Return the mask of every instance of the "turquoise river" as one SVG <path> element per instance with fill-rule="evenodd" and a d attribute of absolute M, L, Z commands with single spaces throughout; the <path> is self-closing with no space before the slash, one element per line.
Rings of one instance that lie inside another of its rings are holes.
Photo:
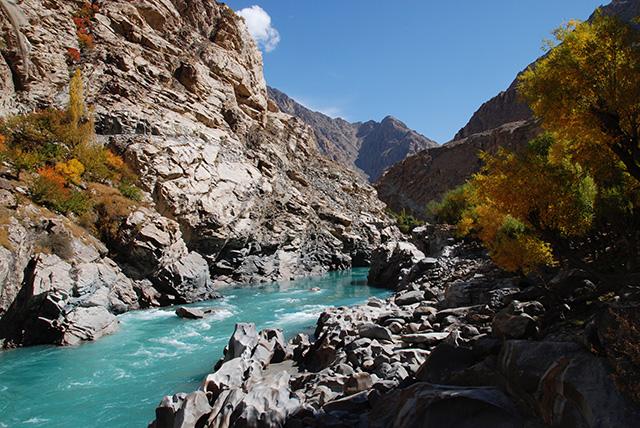
<path fill-rule="evenodd" d="M 272 327 L 282 328 L 288 337 L 300 332 L 312 332 L 318 316 L 325 307 L 351 305 L 363 302 L 371 296 L 386 297 L 387 291 L 366 287 L 366 269 L 360 269 L 313 278 L 257 287 L 231 288 L 223 291 L 224 299 L 190 305 L 194 307 L 219 309 L 214 316 L 201 320 L 185 320 L 177 318 L 172 307 L 127 313 L 120 317 L 120 329 L 116 334 L 74 348 L 36 347 L 0 352 L 0 427 L 145 427 L 153 419 L 155 407 L 164 395 L 194 390 L 220 357 L 236 322 L 255 322 L 259 328 Z M 316 287 L 321 289 L 316 292 L 309 290 Z"/>

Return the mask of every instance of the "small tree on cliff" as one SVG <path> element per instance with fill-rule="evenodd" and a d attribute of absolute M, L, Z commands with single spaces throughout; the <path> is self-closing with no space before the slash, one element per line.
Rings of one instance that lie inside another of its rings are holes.
<path fill-rule="evenodd" d="M 546 56 L 520 76 L 519 89 L 520 94 L 529 104 L 536 116 L 542 119 L 544 126 L 564 140 L 571 142 L 569 149 L 574 159 L 599 176 L 603 166 L 608 169 L 612 162 L 621 161 L 627 173 L 640 182 L 640 32 L 616 18 L 598 12 L 590 22 L 573 21 L 554 31 L 555 41 L 548 44 L 550 50 Z"/>

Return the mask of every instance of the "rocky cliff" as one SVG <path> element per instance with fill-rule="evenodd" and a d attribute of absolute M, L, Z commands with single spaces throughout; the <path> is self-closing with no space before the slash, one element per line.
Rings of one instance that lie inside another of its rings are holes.
<path fill-rule="evenodd" d="M 517 93 L 517 77 L 507 89 L 482 105 L 474 114 L 466 125 L 458 131 L 453 140 L 441 147 L 429 149 L 409 157 L 402 162 L 390 168 L 376 185 L 381 199 L 396 211 L 405 209 L 420 217 L 424 217 L 426 204 L 431 201 L 439 199 L 449 190 L 465 182 L 473 174 L 482 167 L 477 155 L 480 150 L 492 153 L 501 147 L 517 150 L 540 132 L 528 106 L 521 102 Z M 617 16 L 624 20 L 629 21 L 640 14 L 640 0 L 615 0 L 600 9 L 604 12 Z"/>
<path fill-rule="evenodd" d="M 427 205 L 430 201 L 440 198 L 448 191 L 462 184 L 473 174 L 479 171 L 482 165 L 477 153 L 483 151 L 494 154 L 501 147 L 517 151 L 540 132 L 539 127 L 532 121 L 512 122 L 490 130 L 474 134 L 459 140 L 448 143 L 440 147 L 426 150 L 409 157 L 390 168 L 376 185 L 380 197 L 396 212 L 406 210 L 419 218 L 424 218 Z"/>
<path fill-rule="evenodd" d="M 10 200 L 0 256 L 1 336 L 14 344 L 71 343 L 113 330 L 113 314 L 141 306 L 193 301 L 214 296 L 214 287 L 233 281 L 252 282 L 290 278 L 368 264 L 371 247 L 397 233 L 372 188 L 352 172 L 320 155 L 312 131 L 299 120 L 281 112 L 268 100 L 260 54 L 241 19 L 226 5 L 208 0 L 99 1 L 100 9 L 94 16 L 92 49 L 80 46 L 74 19 L 84 2 L 26 0 L 15 4 L 3 2 L 2 22 L 4 41 L 0 63 L 0 113 L 4 116 L 65 104 L 70 70 L 78 66 L 84 71 L 87 100 L 93 105 L 99 141 L 117 151 L 138 172 L 147 202 L 124 222 L 113 240 L 102 244 L 72 221 L 29 203 L 29 192 L 8 165 L 3 170 L 3 188 Z M 32 243 L 50 240 L 59 232 L 75 245 L 72 250 L 46 249 Z M 71 338 L 64 335 L 75 328 L 83 331 Z M 83 52 L 80 60 L 70 57 L 74 50 Z M 83 312 L 82 322 L 73 314 Z M 45 328 L 54 328 L 55 334 L 46 333 Z"/>
<path fill-rule="evenodd" d="M 301 105 L 277 89 L 268 88 L 270 96 L 282 111 L 300 118 L 313 129 L 321 152 L 330 158 L 339 162 L 355 170 L 364 172 L 371 182 L 375 182 L 389 167 L 411 155 L 419 152 L 424 149 L 439 146 L 436 142 L 408 128 L 404 123 L 393 117 L 387 116 L 380 122 L 373 121 L 350 123 L 340 118 L 331 118 L 321 113 L 313 111 Z"/>

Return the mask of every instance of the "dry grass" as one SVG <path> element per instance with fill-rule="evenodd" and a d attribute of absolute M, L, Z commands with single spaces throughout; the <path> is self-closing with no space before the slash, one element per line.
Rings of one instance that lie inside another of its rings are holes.
<path fill-rule="evenodd" d="M 15 216 L 15 212 L 11 210 L 4 208 L 0 208 L 0 245 L 11 251 L 15 250 L 10 238 L 9 233 L 9 224 L 11 223 L 11 219 Z"/>
<path fill-rule="evenodd" d="M 131 213 L 135 210 L 137 205 L 131 200 L 123 196 L 118 190 L 111 187 L 99 184 L 91 184 L 90 189 L 93 196 L 96 218 L 95 227 L 101 238 L 108 243 L 117 240 L 118 233 L 122 224 Z"/>

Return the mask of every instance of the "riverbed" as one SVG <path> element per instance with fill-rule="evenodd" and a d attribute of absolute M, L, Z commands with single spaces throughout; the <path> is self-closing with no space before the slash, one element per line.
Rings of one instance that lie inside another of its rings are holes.
<path fill-rule="evenodd" d="M 366 301 L 371 296 L 386 297 L 387 291 L 366 286 L 367 269 L 357 269 L 352 271 L 333 273 L 324 276 L 261 286 L 230 288 L 223 291 L 224 299 L 187 305 L 191 307 L 216 310 L 214 314 L 202 320 L 184 320 L 175 316 L 175 307 L 132 312 L 119 316 L 120 328 L 117 333 L 94 342 L 71 348 L 44 346 L 0 352 L 0 427 L 145 427 L 154 417 L 154 409 L 164 395 L 195 390 L 220 356 L 237 322 L 255 322 L 259 328 L 271 327 L 284 329 L 286 337 L 290 337 L 299 332 L 312 333 L 318 317 L 325 307 L 352 305 Z"/>

